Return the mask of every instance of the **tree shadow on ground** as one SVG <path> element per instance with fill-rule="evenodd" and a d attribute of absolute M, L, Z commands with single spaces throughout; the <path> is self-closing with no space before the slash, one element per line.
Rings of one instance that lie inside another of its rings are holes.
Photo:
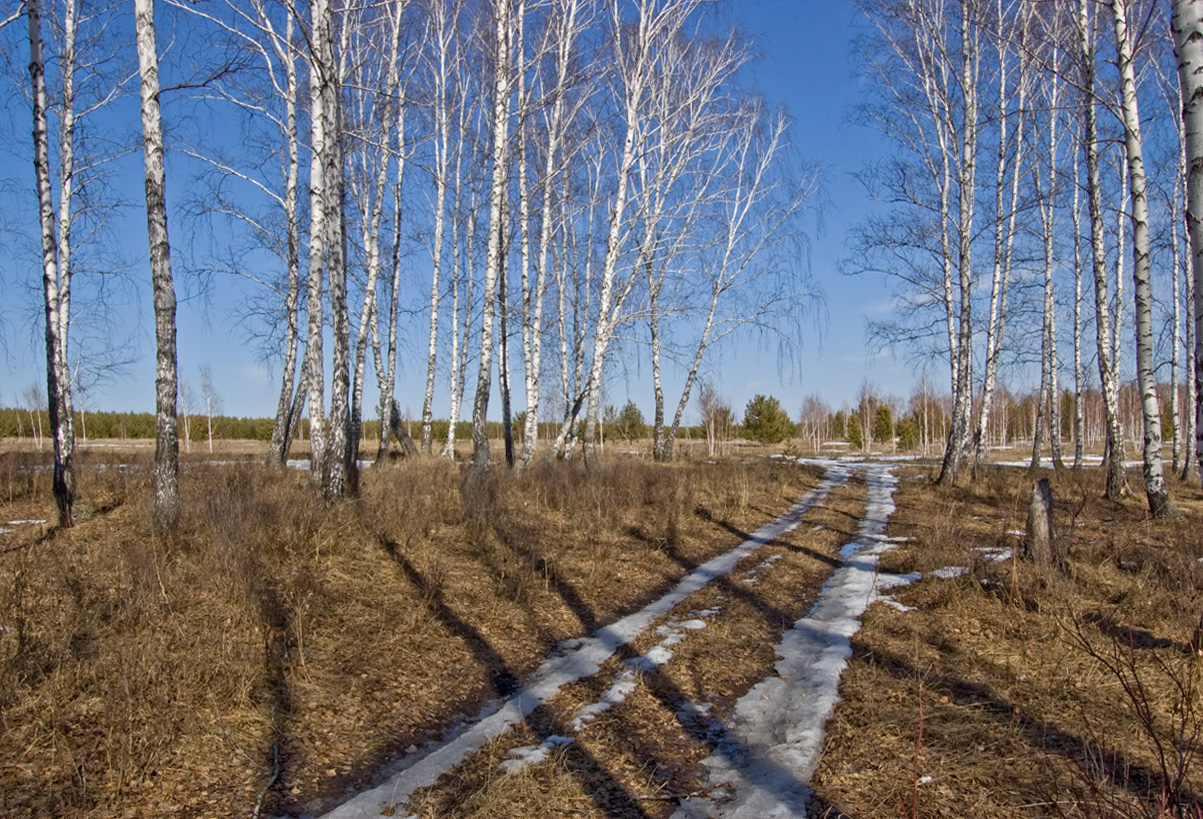
<path fill-rule="evenodd" d="M 1126 754 L 1104 746 L 1029 715 L 1020 706 L 995 696 L 986 686 L 918 667 L 903 657 L 892 653 L 870 649 L 854 641 L 854 658 L 880 669 L 901 680 L 921 681 L 925 689 L 940 691 L 954 703 L 987 715 L 1002 725 L 1018 727 L 1026 741 L 1037 751 L 1068 758 L 1084 771 L 1094 772 L 1113 786 L 1153 804 L 1172 787 L 1159 772 L 1134 763 Z M 1203 805 L 1203 796 L 1183 789 L 1179 795 L 1190 805 Z"/>
<path fill-rule="evenodd" d="M 495 691 L 501 697 L 509 696 L 519 689 L 518 680 L 499 653 L 477 628 L 460 617 L 446 604 L 440 591 L 431 584 L 402 553 L 399 546 L 392 541 L 382 540 L 382 546 L 422 594 L 421 598 L 431 615 L 443 625 L 463 640 L 477 660 L 487 671 Z M 564 763 L 579 780 L 598 808 L 614 819 L 642 819 L 648 816 L 635 796 L 629 793 L 611 772 L 598 762 L 596 758 L 578 743 L 572 743 L 563 753 Z M 538 707 L 525 717 L 525 723 L 540 742 L 554 736 L 564 735 L 567 729 L 543 707 Z"/>

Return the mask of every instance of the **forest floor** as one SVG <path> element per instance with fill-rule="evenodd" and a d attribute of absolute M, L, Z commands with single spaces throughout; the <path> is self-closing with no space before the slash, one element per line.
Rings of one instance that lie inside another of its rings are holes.
<path fill-rule="evenodd" d="M 561 463 L 467 487 L 452 464 L 418 462 L 365 471 L 360 499 L 334 506 L 317 503 L 303 473 L 260 468 L 253 452 L 200 454 L 181 476 L 185 513 L 179 534 L 162 541 L 150 536 L 146 450 L 88 449 L 81 469 L 82 524 L 67 532 L 53 528 L 44 454 L 0 454 L 0 817 L 405 815 L 447 817 L 892 816 L 1196 816 L 1203 784 L 1193 756 L 1201 723 L 1198 656 L 1192 649 L 1203 584 L 1200 490 L 1174 484 L 1181 518 L 1149 522 L 1140 499 L 1100 501 L 1097 471 L 1054 473 L 1055 533 L 1069 552 L 1061 572 L 1016 559 L 1031 482 L 1023 470 L 988 466 L 955 490 L 937 490 L 924 463 L 801 462 L 761 455 L 660 465 L 614 457 L 595 475 Z"/>

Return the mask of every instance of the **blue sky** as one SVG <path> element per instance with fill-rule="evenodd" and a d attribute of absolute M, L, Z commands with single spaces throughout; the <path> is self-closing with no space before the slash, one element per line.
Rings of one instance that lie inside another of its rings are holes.
<path fill-rule="evenodd" d="M 883 136 L 847 121 L 858 95 L 851 40 L 858 13 L 852 3 L 835 0 L 731 0 L 726 11 L 753 35 L 761 53 L 753 79 L 771 100 L 786 105 L 794 120 L 793 139 L 798 159 L 824 168 L 826 201 L 818 224 L 810 223 L 809 266 L 827 299 L 818 321 L 804 317 L 802 358 L 794 363 L 779 361 L 775 348 L 748 338 L 726 346 L 705 373 L 738 412 L 755 393 L 773 394 L 795 415 L 806 395 L 819 392 L 833 407 L 852 401 L 866 378 L 886 392 L 906 396 L 915 378 L 906 360 L 868 354 L 865 339 L 866 317 L 889 309 L 889 292 L 883 279 L 847 278 L 836 270 L 844 254 L 846 233 L 874 207 L 852 174 L 887 149 Z M 197 390 L 200 365 L 209 365 L 227 414 L 262 417 L 274 413 L 279 372 L 259 361 L 237 320 L 236 306 L 248 289 L 246 283 L 218 278 L 205 296 L 190 298 L 177 265 L 180 374 Z M 132 361 L 125 375 L 101 385 L 85 400 L 88 410 L 153 410 L 153 343 L 143 215 L 136 205 L 125 215 L 121 245 L 131 284 L 125 291 L 121 322 L 131 339 L 125 346 Z M 0 405 L 13 405 L 34 380 L 44 381 L 40 330 L 37 326 L 36 260 L 30 254 L 10 253 L 0 294 L 9 306 L 3 314 L 6 354 L 0 365 Z M 607 387 L 606 402 L 619 405 L 631 398 L 650 415 L 652 400 L 649 373 L 617 368 Z M 402 358 L 396 395 L 402 407 L 419 413 L 424 366 L 417 341 L 412 339 Z M 7 161 L 3 174 L 8 203 L 33 202 L 31 173 Z M 9 98 L 9 135 L 26 139 L 28 107 L 22 100 Z M 140 188 L 140 163 L 135 156 L 120 165 L 133 201 Z M 177 218 L 171 226 L 173 243 L 189 242 L 191 226 Z M 178 203 L 188 179 L 178 175 L 169 179 L 169 194 Z M 668 401 L 675 406 L 674 384 L 669 381 Z M 4 244 L 12 246 L 13 234 L 4 234 Z M 371 386 L 366 401 L 375 404 Z"/>

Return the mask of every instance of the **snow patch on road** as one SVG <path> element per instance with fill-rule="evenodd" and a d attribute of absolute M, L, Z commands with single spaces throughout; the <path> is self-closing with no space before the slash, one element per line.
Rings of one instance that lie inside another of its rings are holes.
<path fill-rule="evenodd" d="M 639 674 L 650 672 L 670 661 L 674 655 L 671 648 L 685 639 L 685 632 L 703 629 L 708 625 L 702 617 L 712 616 L 720 610 L 716 608 L 691 613 L 692 619 L 678 622 L 670 621 L 658 627 L 657 632 L 662 638 L 659 643 L 641 655 L 626 660 L 623 668 L 609 688 L 600 696 L 597 702 L 580 707 L 572 720 L 572 731 L 578 734 L 584 726 L 626 699 L 637 688 Z M 507 758 L 499 767 L 505 774 L 517 774 L 530 765 L 542 763 L 555 747 L 573 742 L 575 738 L 552 735 L 537 745 L 518 748 L 507 753 Z"/>
<path fill-rule="evenodd" d="M 801 516 L 823 500 L 830 491 L 848 481 L 850 470 L 832 463 L 823 481 L 777 519 L 759 528 L 746 542 L 707 562 L 683 578 L 672 590 L 642 609 L 594 632 L 590 637 L 564 643 L 546 659 L 517 692 L 506 699 L 489 703 L 473 721 L 443 741 L 397 761 L 383 784 L 362 793 L 326 814 L 326 819 L 366 819 L 395 814 L 395 808 L 404 805 L 415 790 L 435 784 L 438 778 L 458 766 L 487 742 L 521 723 L 533 710 L 553 698 L 564 686 L 598 673 L 602 664 L 617 650 L 651 628 L 652 624 L 668 615 L 675 606 L 717 578 L 731 573 L 737 564 L 763 546 L 797 527 Z"/>
<path fill-rule="evenodd" d="M 711 795 L 716 801 L 696 798 L 685 801 L 673 818 L 727 817 L 731 819 L 782 819 L 805 816 L 805 806 L 811 795 L 807 782 L 821 753 L 825 725 L 838 701 L 838 682 L 852 652 L 850 639 L 860 627 L 860 617 L 882 588 L 893 588 L 918 579 L 917 575 L 888 575 L 877 573 L 878 557 L 894 546 L 884 538 L 884 530 L 894 507 L 892 495 L 898 483 L 887 465 L 868 464 L 863 467 L 869 491 L 866 513 L 855 540 L 841 552 L 846 562 L 832 576 L 811 614 L 796 622 L 777 647 L 776 676 L 765 679 L 738 701 L 731 722 L 715 754 L 705 761 L 717 790 Z"/>

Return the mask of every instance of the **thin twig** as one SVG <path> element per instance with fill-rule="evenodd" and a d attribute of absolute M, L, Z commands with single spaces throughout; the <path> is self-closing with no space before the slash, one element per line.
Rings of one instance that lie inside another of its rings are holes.
<path fill-rule="evenodd" d="M 252 819 L 259 819 L 265 799 L 267 794 L 279 778 L 280 770 L 280 758 L 278 742 L 273 742 L 272 746 L 273 760 L 273 769 L 272 774 L 260 792 L 256 801 L 255 807 L 252 813 Z"/>

